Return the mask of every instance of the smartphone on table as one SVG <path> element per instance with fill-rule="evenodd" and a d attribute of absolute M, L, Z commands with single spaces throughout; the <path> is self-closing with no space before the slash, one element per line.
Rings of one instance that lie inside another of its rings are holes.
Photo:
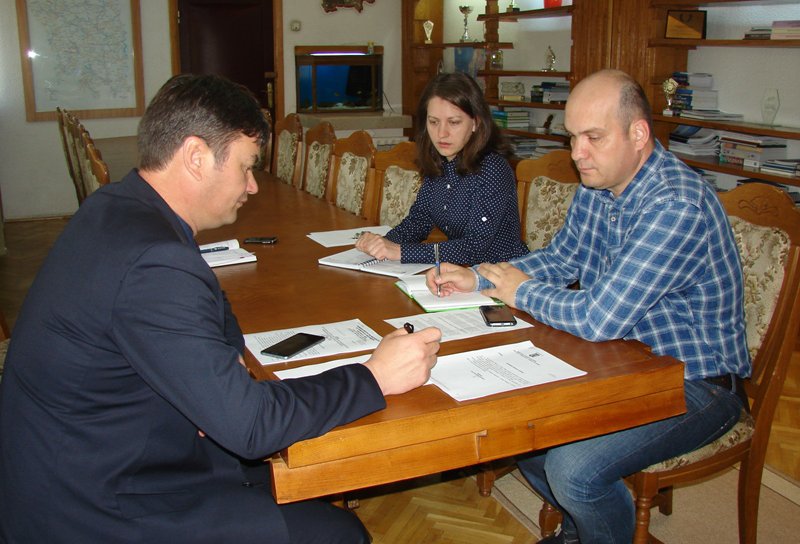
<path fill-rule="evenodd" d="M 302 332 L 293 335 L 261 350 L 261 354 L 284 359 L 288 359 L 317 344 L 321 343 L 326 337 L 318 335 Z"/>
<path fill-rule="evenodd" d="M 512 326 L 516 324 L 516 320 L 508 306 L 483 305 L 479 309 L 481 314 L 487 326 L 497 327 L 508 326 Z"/>

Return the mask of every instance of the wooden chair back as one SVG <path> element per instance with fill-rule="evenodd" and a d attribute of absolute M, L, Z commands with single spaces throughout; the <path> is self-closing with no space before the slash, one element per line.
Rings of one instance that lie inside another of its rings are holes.
<path fill-rule="evenodd" d="M 333 155 L 333 149 L 336 139 L 334 127 L 330 122 L 322 121 L 317 125 L 307 130 L 305 134 L 305 147 L 304 170 L 302 185 L 302 189 L 311 194 L 320 198 L 324 197 L 326 191 Z"/>
<path fill-rule="evenodd" d="M 273 148 L 274 123 L 270 111 L 265 108 L 261 110 L 270 128 L 270 133 L 261 150 L 261 164 L 259 165 L 259 169 L 267 172 L 271 171 Z"/>
<path fill-rule="evenodd" d="M 568 208 L 577 189 L 580 179 L 568 150 L 554 150 L 540 158 L 521 160 L 516 167 L 519 212 L 523 239 L 531 251 L 547 246 L 564 222 Z"/>
<path fill-rule="evenodd" d="M 325 199 L 339 207 L 360 216 L 364 216 L 365 202 L 372 202 L 374 198 L 374 158 L 376 150 L 371 137 L 367 132 L 360 130 L 354 132 L 349 136 L 336 141 L 334 147 L 331 171 L 328 180 Z"/>
<path fill-rule="evenodd" d="M 63 118 L 66 150 L 71 168 L 70 172 L 75 189 L 79 206 L 86 197 L 84 177 L 84 158 L 81 156 L 83 147 L 82 138 L 83 126 L 75 116 L 70 112 L 62 109 L 62 118 Z"/>
<path fill-rule="evenodd" d="M 73 118 L 68 112 L 60 107 L 56 108 L 59 136 L 61 141 L 69 175 L 75 187 L 79 203 L 83 200 L 83 195 L 79 193 L 79 186 L 82 185 L 75 172 L 74 155 L 74 145 L 71 139 L 70 129 L 67 123 L 71 122 L 67 117 Z"/>
<path fill-rule="evenodd" d="M 630 478 L 636 499 L 637 525 L 633 543 L 640 544 L 653 541 L 649 533 L 650 509 L 655 505 L 665 514 L 671 513 L 672 487 L 676 484 L 702 479 L 740 463 L 738 490 L 738 519 L 740 544 L 755 544 L 761 477 L 773 418 L 800 329 L 800 214 L 787 194 L 776 187 L 760 183 L 747 183 L 719 196 L 730 218 L 743 266 L 745 289 L 745 316 L 753 366 L 752 378 L 745 380 L 745 388 L 751 400 L 751 415 L 743 411 L 741 420 L 725 435 L 712 443 L 688 454 L 651 466 Z"/>
<path fill-rule="evenodd" d="M 422 183 L 422 176 L 419 168 L 416 163 L 416 146 L 414 142 L 400 142 L 389 150 L 375 152 L 375 192 L 373 200 L 365 203 L 365 216 L 372 222 L 393 227 L 400 223 L 408 214 L 409 209 L 415 200 Z"/>
<path fill-rule="evenodd" d="M 300 187 L 302 170 L 301 165 L 302 158 L 301 149 L 303 141 L 303 131 L 300 118 L 297 114 L 291 113 L 275 123 L 273 148 L 272 173 L 284 182 L 299 188 Z"/>
<path fill-rule="evenodd" d="M 98 188 L 111 182 L 108 167 L 103 159 L 101 154 L 92 141 L 88 141 L 86 145 L 92 179 L 91 181 L 95 191 Z M 90 138 L 87 133 L 86 132 L 87 138 Z"/>

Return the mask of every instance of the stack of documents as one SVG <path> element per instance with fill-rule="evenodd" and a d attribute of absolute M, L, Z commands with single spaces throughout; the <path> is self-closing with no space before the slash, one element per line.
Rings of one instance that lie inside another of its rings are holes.
<path fill-rule="evenodd" d="M 238 241 L 234 239 L 201 245 L 199 247 L 201 255 L 210 267 L 215 267 L 252 262 L 258 260 L 254 254 L 239 247 Z"/>
<path fill-rule="evenodd" d="M 325 247 L 330 247 L 354 245 L 362 233 L 369 232 L 380 236 L 384 236 L 391 230 L 391 226 L 371 226 L 331 231 L 313 232 L 306 235 L 311 239 Z"/>

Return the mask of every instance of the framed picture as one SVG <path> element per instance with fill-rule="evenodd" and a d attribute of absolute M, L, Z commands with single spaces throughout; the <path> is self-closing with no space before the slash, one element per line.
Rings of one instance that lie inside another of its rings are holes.
<path fill-rule="evenodd" d="M 58 4 L 55 10 L 52 0 L 16 0 L 21 60 L 27 121 L 56 120 L 56 107 L 68 110 L 79 118 L 93 118 L 139 116 L 144 110 L 141 40 L 140 0 L 75 0 Z"/>
<path fill-rule="evenodd" d="M 707 12 L 699 10 L 668 10 L 665 35 L 666 38 L 699 39 L 704 39 L 706 36 L 706 18 Z"/>

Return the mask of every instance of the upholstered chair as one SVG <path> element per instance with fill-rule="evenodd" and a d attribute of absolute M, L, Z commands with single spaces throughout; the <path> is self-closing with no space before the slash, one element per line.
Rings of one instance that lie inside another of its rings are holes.
<path fill-rule="evenodd" d="M 302 187 L 308 193 L 320 198 L 324 196 L 331 167 L 333 148 L 336 138 L 333 125 L 327 121 L 323 121 L 306 131 L 305 138 L 305 150 L 304 171 Z"/>
<path fill-rule="evenodd" d="M 374 197 L 374 161 L 375 149 L 371 136 L 366 132 L 362 130 L 353 132 L 348 138 L 338 139 L 334 145 L 333 158 L 333 163 L 326 192 L 326 198 L 338 207 L 360 216 L 364 214 L 365 202 L 371 202 Z"/>
<path fill-rule="evenodd" d="M 416 158 L 416 145 L 412 142 L 400 142 L 389 150 L 375 152 L 375 171 L 377 195 L 376 203 L 370 204 L 371 210 L 366 214 L 367 218 L 382 225 L 395 226 L 401 222 L 408 214 L 410 207 L 414 202 L 422 183 L 422 176 L 415 162 Z"/>
<path fill-rule="evenodd" d="M 272 164 L 272 173 L 282 181 L 299 188 L 301 180 L 301 148 L 303 140 L 303 131 L 299 116 L 295 114 L 290 114 L 276 122 L 274 131 L 275 139 Z"/>

